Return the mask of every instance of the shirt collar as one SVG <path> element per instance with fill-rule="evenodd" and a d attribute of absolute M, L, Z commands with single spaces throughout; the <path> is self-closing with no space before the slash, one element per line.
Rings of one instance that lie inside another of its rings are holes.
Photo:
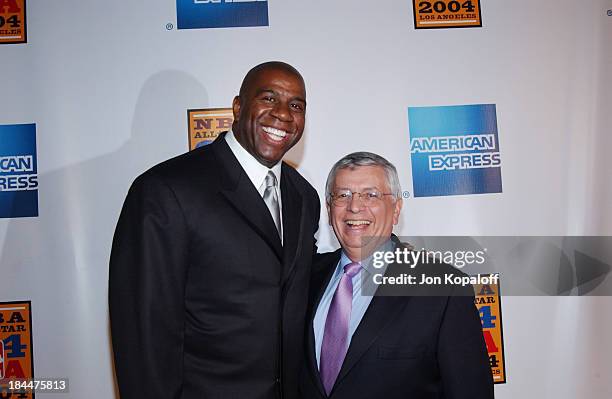
<path fill-rule="evenodd" d="M 258 191 L 270 170 L 275 174 L 278 183 L 278 187 L 280 187 L 281 179 L 281 166 L 282 162 L 280 161 L 271 168 L 269 168 L 259 162 L 245 149 L 242 146 L 235 137 L 232 130 L 229 130 L 225 137 L 226 142 L 251 181 Z"/>
<path fill-rule="evenodd" d="M 353 262 L 342 249 L 341 253 L 341 257 L 339 261 L 336 266 L 336 268 L 333 275 L 331 279 L 331 281 L 333 281 L 340 278 L 344 272 L 344 267 L 349 264 Z M 360 271 L 363 270 L 363 265 L 361 269 Z M 358 263 L 361 265 L 361 262 Z"/>
<path fill-rule="evenodd" d="M 361 269 L 366 271 L 370 275 L 377 273 L 385 273 L 387 267 L 386 263 L 382 268 L 377 268 L 373 266 L 373 254 L 371 256 L 359 262 Z M 352 262 L 343 249 L 341 253 L 340 261 L 334 274 L 335 278 L 338 274 L 342 274 L 344 266 Z M 390 238 L 382 244 L 375 252 L 393 252 L 395 248 L 394 242 Z"/>

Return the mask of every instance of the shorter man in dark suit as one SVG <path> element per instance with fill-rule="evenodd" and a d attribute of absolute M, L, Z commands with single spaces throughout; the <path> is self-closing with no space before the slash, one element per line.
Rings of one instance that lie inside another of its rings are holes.
<path fill-rule="evenodd" d="M 393 399 L 446 398 L 485 399 L 493 398 L 493 384 L 479 318 L 471 286 L 443 287 L 434 291 L 413 291 L 409 296 L 382 296 L 381 285 L 376 296 L 362 295 L 361 291 L 377 271 L 371 267 L 372 254 L 381 250 L 392 251 L 403 246 L 391 232 L 398 221 L 402 206 L 401 191 L 395 167 L 382 157 L 371 153 L 361 152 L 348 155 L 336 163 L 329 174 L 326 186 L 326 197 L 329 220 L 342 248 L 332 253 L 321 255 L 313 271 L 307 337 L 306 365 L 301 380 L 302 398 L 378 398 Z M 461 271 L 439 263 L 409 270 L 424 270 L 429 267 L 434 275 L 452 272 L 461 276 Z M 397 272 L 396 263 L 386 267 L 385 276 Z"/>

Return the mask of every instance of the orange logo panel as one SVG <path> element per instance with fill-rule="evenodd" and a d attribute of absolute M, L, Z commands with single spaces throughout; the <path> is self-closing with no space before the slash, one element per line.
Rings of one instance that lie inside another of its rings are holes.
<path fill-rule="evenodd" d="M 484 338 L 487 349 L 493 380 L 497 384 L 506 382 L 504 349 L 503 344 L 503 335 L 502 320 L 499 284 L 474 284 L 475 296 L 475 303 L 480 315 Z"/>
<path fill-rule="evenodd" d="M 27 41 L 26 32 L 26 4 L 25 0 L 0 0 L 0 44 L 19 43 L 26 43 Z"/>
<path fill-rule="evenodd" d="M 4 302 L 0 303 L 0 392 L 8 392 L 9 381 L 17 379 L 30 379 L 34 378 L 33 371 L 31 317 L 31 305 L 29 301 L 23 302 Z M 29 391 L 25 393 L 13 394 L 21 399 L 29 399 L 34 397 L 32 392 Z"/>
<path fill-rule="evenodd" d="M 416 29 L 447 28 L 472 27 L 482 27 L 480 7 L 480 0 L 413 0 L 414 25 Z"/>

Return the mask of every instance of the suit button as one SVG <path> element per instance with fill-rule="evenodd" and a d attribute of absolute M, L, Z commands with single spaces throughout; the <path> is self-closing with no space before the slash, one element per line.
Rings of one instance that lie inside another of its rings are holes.
<path fill-rule="evenodd" d="M 275 381 L 276 384 L 280 384 L 281 381 L 280 378 L 276 378 Z"/>

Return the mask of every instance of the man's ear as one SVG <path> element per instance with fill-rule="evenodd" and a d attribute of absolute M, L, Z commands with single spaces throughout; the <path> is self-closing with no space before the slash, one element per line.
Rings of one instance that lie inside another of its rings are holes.
<path fill-rule="evenodd" d="M 403 201 L 400 197 L 400 199 L 397 199 L 394 206 L 393 217 L 393 224 L 396 225 L 397 225 L 399 221 L 399 217 L 403 203 Z"/>
<path fill-rule="evenodd" d="M 328 216 L 328 223 L 331 227 L 332 224 L 331 213 L 330 203 L 326 201 L 326 205 Z"/>
<path fill-rule="evenodd" d="M 241 107 L 240 98 L 239 96 L 235 96 L 232 103 L 232 109 L 233 113 L 234 121 L 238 121 L 240 117 L 240 113 Z"/>

